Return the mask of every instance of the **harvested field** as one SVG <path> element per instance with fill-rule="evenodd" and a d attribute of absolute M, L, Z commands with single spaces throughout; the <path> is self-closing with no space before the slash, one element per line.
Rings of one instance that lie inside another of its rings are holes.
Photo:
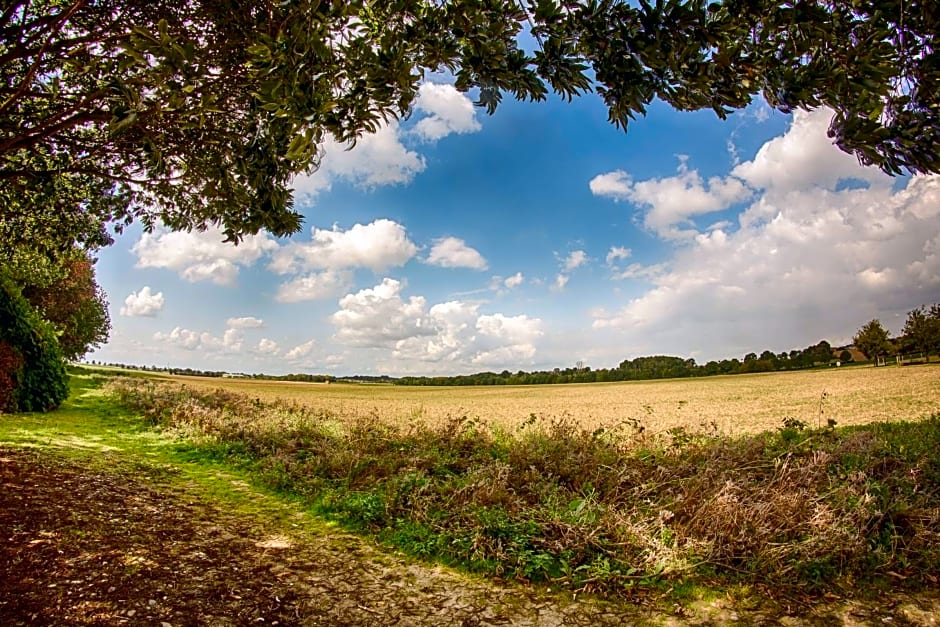
<path fill-rule="evenodd" d="M 433 425 L 461 415 L 512 430 L 534 415 L 544 421 L 567 416 L 586 428 L 609 427 L 625 421 L 638 421 L 654 434 L 680 425 L 692 430 L 703 426 L 729 434 L 752 433 L 779 427 L 786 418 L 801 420 L 811 426 L 824 425 L 830 417 L 840 425 L 919 419 L 940 409 L 940 365 L 921 365 L 904 367 L 853 367 L 818 370 L 641 382 L 522 386 L 462 387 L 411 387 L 386 385 L 316 384 L 177 376 L 171 378 L 204 390 L 221 388 L 267 400 L 284 399 L 331 412 L 341 419 L 373 412 L 385 420 L 405 424 L 416 419 Z"/>

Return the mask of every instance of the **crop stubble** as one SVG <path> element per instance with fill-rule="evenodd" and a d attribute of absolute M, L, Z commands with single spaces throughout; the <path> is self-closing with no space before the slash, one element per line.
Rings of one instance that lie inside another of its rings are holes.
<path fill-rule="evenodd" d="M 433 424 L 463 416 L 512 430 L 535 414 L 542 421 L 566 417 L 587 428 L 612 427 L 624 421 L 639 421 L 649 432 L 658 433 L 680 425 L 691 430 L 714 425 L 726 434 L 752 433 L 780 427 L 786 417 L 801 420 L 812 426 L 824 425 L 831 417 L 841 426 L 879 421 L 915 420 L 940 410 L 940 365 L 900 367 L 864 367 L 636 382 L 525 386 L 417 387 L 367 384 L 315 384 L 237 379 L 210 379 L 180 376 L 172 378 L 201 389 L 225 389 L 265 400 L 284 399 L 331 412 L 341 419 L 372 413 L 386 420 L 402 424 L 417 420 Z"/>

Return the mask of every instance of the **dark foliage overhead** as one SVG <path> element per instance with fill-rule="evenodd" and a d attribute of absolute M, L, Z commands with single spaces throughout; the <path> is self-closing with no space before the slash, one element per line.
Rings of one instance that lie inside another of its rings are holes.
<path fill-rule="evenodd" d="M 292 209 L 291 178 L 317 166 L 318 147 L 327 135 L 351 141 L 388 119 L 408 114 L 426 71 L 449 69 L 461 90 L 476 90 L 478 104 L 493 112 L 504 95 L 539 101 L 552 91 L 567 98 L 595 90 L 608 106 L 610 121 L 623 129 L 657 98 L 680 110 L 710 109 L 722 117 L 760 95 L 779 111 L 827 106 L 836 111 L 829 132 L 839 147 L 890 173 L 940 171 L 940 57 L 933 41 L 940 26 L 940 5 L 932 0 L 820 1 L 782 2 L 761 0 L 623 2 L 616 0 L 300 0 L 246 3 L 217 0 L 171 0 L 155 3 L 120 0 L 12 0 L 0 8 L 0 238 L 43 249 L 63 250 L 75 243 L 93 247 L 108 243 L 107 231 L 136 219 L 151 227 L 158 219 L 175 230 L 220 225 L 231 241 L 264 228 L 278 236 L 298 231 L 302 218 Z M 534 53 L 520 48 L 518 34 L 528 27 L 539 43 Z"/>

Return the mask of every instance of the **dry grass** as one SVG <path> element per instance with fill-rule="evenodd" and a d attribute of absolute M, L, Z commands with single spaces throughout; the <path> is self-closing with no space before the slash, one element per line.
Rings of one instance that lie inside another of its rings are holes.
<path fill-rule="evenodd" d="M 303 499 L 314 508 L 412 554 L 433 557 L 491 574 L 617 594 L 647 593 L 691 580 L 708 583 L 745 580 L 771 593 L 785 588 L 802 593 L 850 589 L 863 581 L 917 586 L 936 585 L 940 569 L 940 414 L 913 422 L 879 422 L 863 427 L 805 429 L 797 418 L 755 435 L 724 436 L 677 428 L 658 438 L 643 430 L 590 430 L 565 417 L 539 423 L 540 428 L 492 429 L 472 419 L 455 419 L 436 426 L 419 419 L 398 426 L 377 412 L 338 422 L 330 411 L 282 401 L 267 404 L 254 397 L 129 378 L 111 383 L 120 404 L 189 439 L 199 457 L 230 462 L 257 473 L 270 487 Z M 792 377 L 745 377 L 741 383 L 791 382 Z M 602 386 L 627 392 L 650 386 Z M 708 381 L 667 382 L 666 386 L 700 384 Z"/>
<path fill-rule="evenodd" d="M 916 419 L 940 410 L 940 366 L 863 367 L 642 382 L 526 386 L 462 387 L 410 387 L 383 385 L 314 384 L 175 376 L 171 378 L 206 391 L 221 388 L 267 401 L 288 400 L 346 419 L 373 413 L 385 420 L 399 424 L 420 421 L 430 426 L 445 424 L 449 418 L 465 416 L 510 429 L 528 420 L 533 413 L 544 420 L 566 416 L 588 430 L 629 420 L 639 420 L 651 433 L 661 433 L 677 426 L 697 428 L 704 423 L 728 434 L 754 433 L 779 427 L 785 418 L 797 419 L 811 426 L 824 425 L 830 418 L 845 426 L 875 422 Z"/>

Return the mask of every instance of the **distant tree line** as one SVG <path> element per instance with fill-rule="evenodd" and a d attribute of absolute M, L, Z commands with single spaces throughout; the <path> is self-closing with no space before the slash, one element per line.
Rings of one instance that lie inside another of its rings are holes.
<path fill-rule="evenodd" d="M 741 360 L 734 358 L 708 362 L 699 366 L 694 359 L 663 355 L 639 357 L 622 361 L 617 367 L 608 369 L 593 369 L 587 366 L 529 372 L 520 370 L 514 374 L 506 370 L 499 373 L 489 372 L 456 376 L 416 377 L 412 376 L 395 379 L 395 383 L 401 385 L 421 385 L 442 386 L 465 385 L 521 385 L 608 382 L 697 377 L 724 374 L 738 374 L 802 369 L 829 365 L 839 357 L 828 342 L 824 340 L 804 349 L 778 353 L 766 350 L 759 354 L 749 353 Z M 851 361 L 851 353 L 844 351 L 843 361 Z"/>
<path fill-rule="evenodd" d="M 99 364 L 181 375 L 212 377 L 234 377 L 259 380 L 313 382 L 383 383 L 400 385 L 427 386 L 529 385 L 631 381 L 743 374 L 808 369 L 855 361 L 849 348 L 855 348 L 870 360 L 902 354 L 919 354 L 925 362 L 930 356 L 940 353 L 940 304 L 920 307 L 909 312 L 901 335 L 893 339 L 878 319 L 868 322 L 855 334 L 853 345 L 834 348 L 825 339 L 805 348 L 775 353 L 770 350 L 748 353 L 740 360 L 736 358 L 709 361 L 698 365 L 694 359 L 663 355 L 639 357 L 622 361 L 617 367 L 593 369 L 580 363 L 573 367 L 529 372 L 522 370 L 513 373 L 508 370 L 453 376 L 419 376 L 393 377 L 386 375 L 356 375 L 345 377 L 317 374 L 268 375 L 264 374 L 235 374 L 219 371 L 149 366 L 139 367 L 120 364 Z"/>
<path fill-rule="evenodd" d="M 161 372 L 174 375 L 195 376 L 213 378 L 239 378 L 259 380 L 289 381 L 315 383 L 320 383 L 336 381 L 336 377 L 330 375 L 294 373 L 283 375 L 270 375 L 262 373 L 249 374 L 243 373 L 232 373 L 225 371 L 204 370 L 188 368 L 128 365 L 126 364 L 93 360 L 87 363 L 93 366 L 104 366 L 152 372 Z"/>

